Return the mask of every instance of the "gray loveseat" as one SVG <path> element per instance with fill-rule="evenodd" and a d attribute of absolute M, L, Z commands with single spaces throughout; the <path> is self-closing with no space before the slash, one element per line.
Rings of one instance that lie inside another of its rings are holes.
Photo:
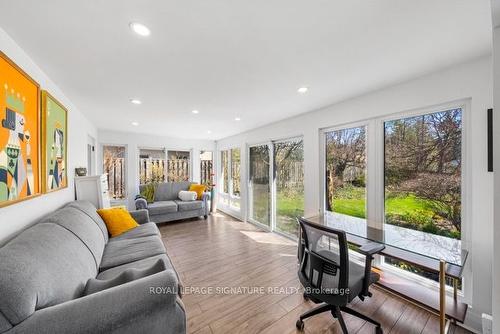
<path fill-rule="evenodd" d="M 178 293 L 179 279 L 168 257 L 157 226 L 149 221 L 147 211 L 132 212 L 133 217 L 139 222 L 140 226 L 114 238 L 109 238 L 106 226 L 91 203 L 73 202 L 45 217 L 0 248 L 0 333 L 182 333 L 186 333 L 186 314 Z M 117 283 L 122 283 L 105 289 L 103 286 Z M 94 290 L 88 292 L 91 282 Z"/>
<path fill-rule="evenodd" d="M 136 209 L 147 209 L 151 220 L 160 223 L 183 219 L 203 216 L 207 219 L 208 213 L 208 201 L 210 196 L 209 193 L 204 193 L 201 200 L 190 201 L 184 202 L 178 199 L 178 195 L 181 190 L 188 190 L 192 182 L 186 182 L 170 182 L 160 183 L 155 190 L 154 203 L 149 203 L 143 198 L 137 198 L 135 201 Z M 140 186 L 139 190 L 142 192 L 145 186 Z"/>

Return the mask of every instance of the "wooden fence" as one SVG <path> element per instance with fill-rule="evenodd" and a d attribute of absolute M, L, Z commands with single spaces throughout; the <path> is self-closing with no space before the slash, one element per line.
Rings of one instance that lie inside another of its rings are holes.
<path fill-rule="evenodd" d="M 299 161 L 290 161 L 292 162 L 282 163 L 276 171 L 276 176 L 275 174 L 278 189 L 292 189 L 303 188 L 304 176 L 304 169 L 303 162 Z M 254 183 L 267 183 L 269 178 L 269 164 L 264 161 L 254 161 L 252 164 L 252 178 L 254 181 Z"/>
<path fill-rule="evenodd" d="M 206 184 L 204 185 L 210 184 L 214 181 L 212 180 L 213 166 L 213 162 L 210 160 L 201 160 L 200 166 L 201 180 L 201 184 Z"/>
<path fill-rule="evenodd" d="M 168 182 L 189 181 L 190 177 L 189 166 L 189 159 L 176 159 L 174 160 L 167 160 L 167 178 Z"/>
<path fill-rule="evenodd" d="M 145 184 L 151 182 L 165 182 L 165 159 L 145 158 L 139 158 L 139 174 L 140 184 Z"/>
<path fill-rule="evenodd" d="M 189 163 L 189 159 L 174 159 L 170 160 L 151 158 L 140 158 L 139 166 L 140 184 L 145 184 L 151 182 L 169 182 L 188 181 L 190 178 Z"/>
<path fill-rule="evenodd" d="M 107 178 L 109 191 L 109 195 L 114 199 L 122 199 L 126 197 L 125 186 L 126 173 L 125 172 L 125 158 L 107 158 L 104 162 L 104 172 L 107 173 Z"/>

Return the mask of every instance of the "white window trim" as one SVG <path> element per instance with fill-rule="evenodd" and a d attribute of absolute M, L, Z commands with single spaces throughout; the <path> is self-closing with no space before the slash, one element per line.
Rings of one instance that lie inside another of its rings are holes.
<path fill-rule="evenodd" d="M 454 109 L 462 108 L 462 121 L 461 202 L 462 227 L 461 236 L 462 248 L 469 251 L 468 258 L 463 271 L 463 288 L 459 293 L 467 304 L 472 301 L 472 276 L 471 235 L 472 231 L 471 216 L 471 205 L 472 198 L 470 193 L 472 178 L 469 165 L 471 160 L 471 136 L 470 121 L 471 99 L 467 98 L 431 106 L 403 111 L 379 117 L 365 119 L 355 122 L 341 124 L 320 129 L 319 133 L 320 165 L 320 214 L 325 213 L 326 203 L 325 183 L 326 179 L 326 133 L 337 130 L 366 126 L 366 156 L 367 180 L 366 184 L 367 190 L 367 225 L 377 228 L 383 228 L 385 218 L 384 147 L 385 143 L 384 132 L 384 122 L 394 120 Z M 374 264 L 387 270 L 438 291 L 439 285 L 433 281 L 414 274 L 404 272 L 382 262 L 378 255 Z"/>

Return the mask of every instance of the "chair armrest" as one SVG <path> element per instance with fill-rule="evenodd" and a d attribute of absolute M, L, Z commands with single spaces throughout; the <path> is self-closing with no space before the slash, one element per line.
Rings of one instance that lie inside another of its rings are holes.
<path fill-rule="evenodd" d="M 130 213 L 131 215 L 138 224 L 142 225 L 150 222 L 149 215 L 149 211 L 146 209 L 138 209 L 140 210 L 130 211 Z"/>
<path fill-rule="evenodd" d="M 177 279 L 175 274 L 171 269 L 156 274 L 76 299 L 71 300 L 60 304 L 36 311 L 32 316 L 15 327 L 19 333 L 25 332 L 48 333 L 99 333 L 138 332 L 140 328 L 143 333 L 153 332 L 159 328 L 165 328 L 167 333 L 184 333 L 186 320 L 182 303 L 177 298 Z"/>
<path fill-rule="evenodd" d="M 148 207 L 148 204 L 145 198 L 139 197 L 140 198 L 136 198 L 135 201 L 136 210 L 145 209 L 149 208 Z"/>
<path fill-rule="evenodd" d="M 373 242 L 371 242 L 361 246 L 358 250 L 358 252 L 366 256 L 370 255 L 371 256 L 372 256 L 380 252 L 385 249 L 385 245 Z"/>
<path fill-rule="evenodd" d="M 378 253 L 385 249 L 385 245 L 373 242 L 364 245 L 359 248 L 358 252 L 365 255 L 365 266 L 363 284 L 363 289 L 360 298 L 363 296 L 367 296 L 371 297 L 371 293 L 369 291 L 369 287 L 371 283 L 371 272 L 373 256 Z"/>

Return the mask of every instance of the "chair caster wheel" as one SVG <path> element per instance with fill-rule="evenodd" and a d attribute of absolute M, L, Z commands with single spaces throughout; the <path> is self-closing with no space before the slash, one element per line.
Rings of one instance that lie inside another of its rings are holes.
<path fill-rule="evenodd" d="M 305 330 L 304 329 L 304 323 L 303 321 L 299 319 L 298 321 L 297 319 L 296 325 L 297 329 L 301 331 Z"/>
<path fill-rule="evenodd" d="M 305 291 L 303 294 L 304 301 L 305 299 L 306 301 L 310 299 L 309 298 L 307 294 L 306 293 Z"/>
<path fill-rule="evenodd" d="M 376 327 L 375 333 L 378 334 L 383 334 L 383 329 L 380 327 Z"/>

